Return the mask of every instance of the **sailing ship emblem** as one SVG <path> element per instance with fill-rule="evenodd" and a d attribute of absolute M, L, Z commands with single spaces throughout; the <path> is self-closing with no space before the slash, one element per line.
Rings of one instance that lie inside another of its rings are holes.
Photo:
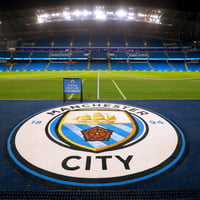
<path fill-rule="evenodd" d="M 78 123 L 91 123 L 95 124 L 93 123 L 102 124 L 110 124 L 115 122 L 116 121 L 116 117 L 114 115 L 110 115 L 107 113 L 103 115 L 102 112 L 95 112 L 91 114 L 84 114 L 80 116 L 79 116 L 72 119 Z"/>
<path fill-rule="evenodd" d="M 132 117 L 128 113 L 124 111 L 102 110 L 82 110 L 80 111 L 71 111 L 65 114 L 61 120 L 58 126 L 58 134 L 61 139 L 68 144 L 72 144 L 72 148 L 80 148 L 89 151 L 97 152 L 104 151 L 111 148 L 116 148 L 120 145 L 123 144 L 135 136 L 137 129 L 136 123 Z"/>

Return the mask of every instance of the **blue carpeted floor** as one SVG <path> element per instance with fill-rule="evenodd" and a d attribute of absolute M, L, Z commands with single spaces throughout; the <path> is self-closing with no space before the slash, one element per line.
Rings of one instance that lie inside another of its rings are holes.
<path fill-rule="evenodd" d="M 117 188 L 117 191 L 130 191 L 128 192 L 137 191 L 182 191 L 186 190 L 187 191 L 200 190 L 200 158 L 199 154 L 200 146 L 200 100 L 131 100 L 121 101 L 117 100 L 113 101 L 102 101 L 101 102 L 116 103 L 139 107 L 162 115 L 176 123 L 182 130 L 186 138 L 187 144 L 187 151 L 184 157 L 179 164 L 179 165 L 169 170 L 168 172 L 146 182 L 130 185 L 126 185 L 121 188 Z M 21 121 L 30 116 L 43 111 L 60 106 L 79 103 L 79 101 L 69 101 L 65 102 L 57 100 L 51 100 L 43 101 L 39 100 L 35 101 L 28 101 L 2 100 L 0 103 L 0 178 L 0 191 L 50 191 L 59 190 L 59 188 L 45 183 L 39 182 L 32 177 L 28 176 L 16 168 L 9 159 L 6 148 L 8 137 L 14 127 Z M 94 102 L 92 101 L 83 101 L 83 103 Z M 113 187 L 112 191 L 116 189 Z M 64 189 L 68 191 L 68 188 Z"/>

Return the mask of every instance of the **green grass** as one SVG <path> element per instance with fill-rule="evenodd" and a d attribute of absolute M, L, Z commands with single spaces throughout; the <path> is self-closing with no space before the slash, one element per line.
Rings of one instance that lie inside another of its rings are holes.
<path fill-rule="evenodd" d="M 100 71 L 100 99 L 200 99 L 200 72 L 165 72 L 123 71 Z M 8 100 L 11 99 L 21 99 L 25 100 L 30 99 L 63 99 L 63 78 L 71 77 L 76 78 L 83 78 L 83 99 L 97 99 L 97 71 L 76 71 L 46 72 L 42 71 L 40 72 L 0 72 L 0 99 Z M 75 94 L 72 99 L 79 99 L 79 95 Z"/>

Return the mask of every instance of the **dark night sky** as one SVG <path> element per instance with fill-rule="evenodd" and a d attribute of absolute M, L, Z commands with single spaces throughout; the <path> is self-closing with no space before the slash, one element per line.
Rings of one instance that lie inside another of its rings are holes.
<path fill-rule="evenodd" d="M 2 1 L 0 6 L 0 10 L 20 9 L 31 8 L 36 8 L 50 6 L 57 6 L 78 5 L 94 5 L 98 4 L 111 5 L 122 5 L 141 6 L 150 7 L 163 8 L 179 10 L 195 12 L 200 12 L 200 7 L 198 4 L 197 6 L 198 0 L 9 0 L 5 0 L 3 1 Z"/>

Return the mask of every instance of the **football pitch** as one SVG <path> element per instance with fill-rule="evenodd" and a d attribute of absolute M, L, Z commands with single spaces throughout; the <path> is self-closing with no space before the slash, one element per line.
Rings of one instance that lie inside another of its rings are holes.
<path fill-rule="evenodd" d="M 63 78 L 81 78 L 83 83 L 83 99 L 88 100 L 94 100 L 99 99 L 104 100 L 111 100 L 141 99 L 200 99 L 200 72 L 169 72 L 165 71 L 161 72 L 156 71 L 152 72 L 146 71 L 37 71 L 22 71 L 18 72 L 0 72 L 0 100 L 59 100 L 63 99 Z M 79 99 L 79 94 L 68 94 L 68 99 Z"/>

